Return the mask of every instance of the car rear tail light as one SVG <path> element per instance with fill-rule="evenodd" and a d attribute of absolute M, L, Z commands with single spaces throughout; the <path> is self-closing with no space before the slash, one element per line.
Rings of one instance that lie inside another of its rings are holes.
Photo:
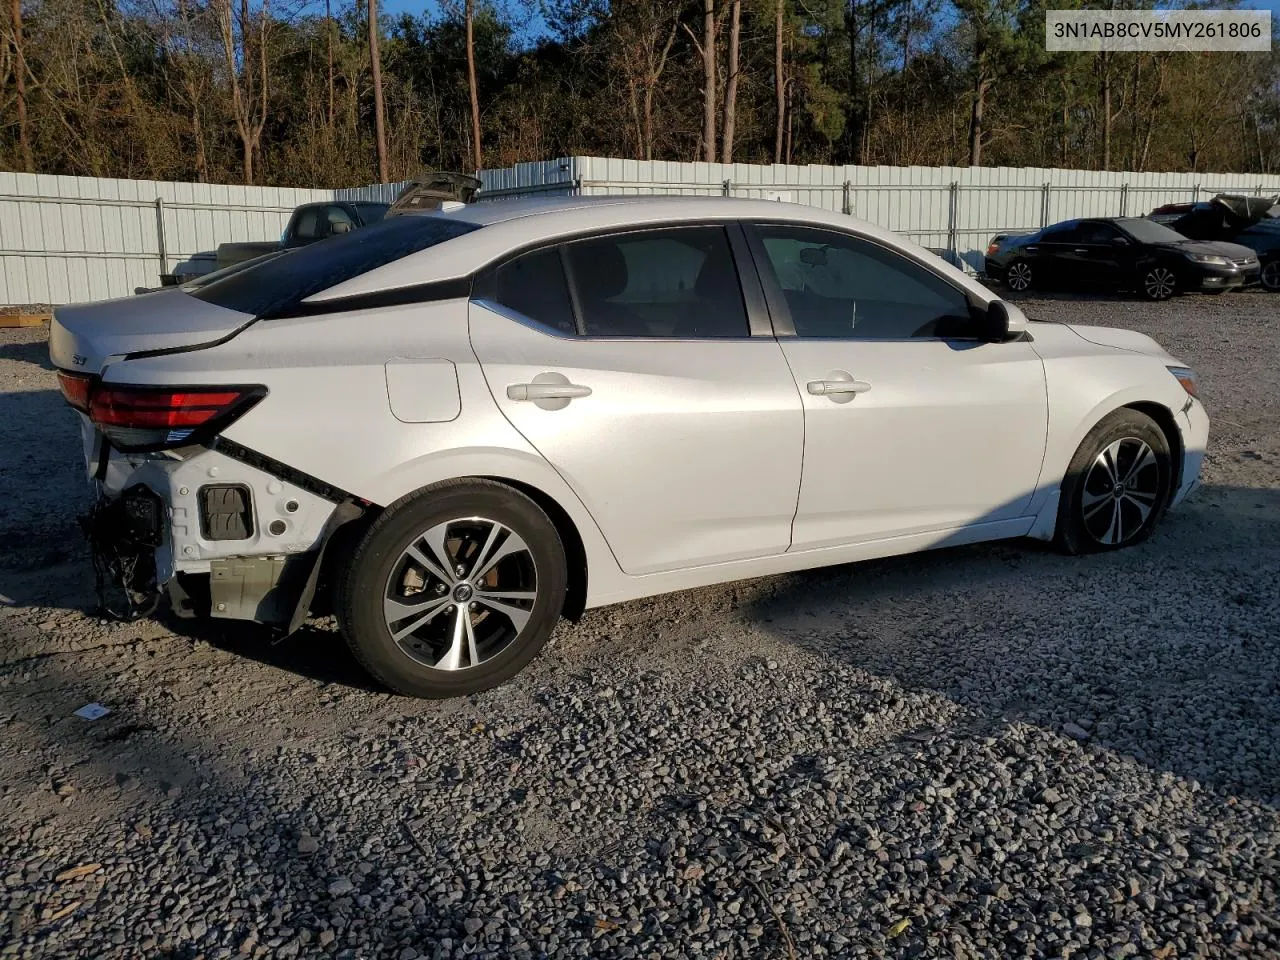
<path fill-rule="evenodd" d="M 62 393 L 69 404 L 76 409 L 87 413 L 89 408 L 89 394 L 94 379 L 90 376 L 59 371 L 57 375 Z"/>
<path fill-rule="evenodd" d="M 159 450 L 198 442 L 219 432 L 257 403 L 267 392 L 262 386 L 212 386 L 166 387 L 107 384 L 82 375 L 59 373 L 62 391 L 71 405 L 87 413 L 95 426 L 103 432 L 118 449 L 137 452 Z"/>
<path fill-rule="evenodd" d="M 986 251 L 986 256 L 992 256 L 997 252 L 999 248 L 999 241 L 992 241 L 989 245 Z"/>

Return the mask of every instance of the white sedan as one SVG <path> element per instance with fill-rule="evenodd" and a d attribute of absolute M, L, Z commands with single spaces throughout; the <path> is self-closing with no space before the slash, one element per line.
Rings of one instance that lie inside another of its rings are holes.
<path fill-rule="evenodd" d="M 848 216 L 782 203 L 722 199 L 632 197 L 453 204 L 438 212 L 393 216 L 378 225 L 183 286 L 125 300 L 58 309 L 50 346 L 68 400 L 81 413 L 88 465 L 100 495 L 87 526 L 108 609 L 144 615 L 165 592 L 178 613 L 256 620 L 291 630 L 330 600 L 356 657 L 379 681 L 404 694 L 444 698 L 489 688 L 510 678 L 539 652 L 559 618 L 596 606 L 714 583 L 964 543 L 1019 537 L 1052 540 L 1073 554 L 1135 545 L 1196 485 L 1209 427 L 1192 372 L 1143 334 L 1033 321 L 924 249 Z"/>

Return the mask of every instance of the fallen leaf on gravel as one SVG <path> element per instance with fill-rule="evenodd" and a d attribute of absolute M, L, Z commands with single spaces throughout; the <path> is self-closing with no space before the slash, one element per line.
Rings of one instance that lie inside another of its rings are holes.
<path fill-rule="evenodd" d="M 102 869 L 101 863 L 92 863 L 77 866 L 66 870 L 56 876 L 54 881 L 61 882 L 81 878 L 95 873 Z"/>
<path fill-rule="evenodd" d="M 620 925 L 618 923 L 602 918 L 597 918 L 595 922 L 596 929 L 603 931 L 611 931 L 619 929 Z"/>
<path fill-rule="evenodd" d="M 1164 947 L 1157 949 L 1152 952 L 1152 956 L 1157 960 L 1167 960 L 1174 955 L 1174 945 L 1171 943 L 1167 943 Z"/>
<path fill-rule="evenodd" d="M 902 918 L 890 926 L 886 932 L 888 938 L 896 938 L 906 931 L 911 926 L 911 920 L 908 918 Z"/>
<path fill-rule="evenodd" d="M 83 901 L 77 900 L 66 906 L 51 914 L 45 923 L 53 923 L 67 916 L 77 909 Z"/>
<path fill-rule="evenodd" d="M 684 869 L 681 877 L 686 880 L 694 880 L 702 878 L 706 872 L 703 867 L 697 864 L 691 864 Z"/>

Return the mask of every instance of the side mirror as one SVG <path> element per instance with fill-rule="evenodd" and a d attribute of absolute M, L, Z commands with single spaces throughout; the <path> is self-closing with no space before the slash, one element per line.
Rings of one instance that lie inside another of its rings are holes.
<path fill-rule="evenodd" d="M 1017 337 L 1026 331 L 1028 322 L 1026 316 L 1016 305 L 997 299 L 988 304 L 986 312 L 986 338 L 991 342 L 1003 342 Z"/>
<path fill-rule="evenodd" d="M 334 235 L 347 234 L 351 229 L 351 224 L 346 221 L 338 221 L 331 224 L 330 232 Z"/>
<path fill-rule="evenodd" d="M 1129 245 L 1129 241 L 1123 237 L 1115 237 L 1111 240 L 1111 244 L 1116 247 L 1126 247 Z"/>

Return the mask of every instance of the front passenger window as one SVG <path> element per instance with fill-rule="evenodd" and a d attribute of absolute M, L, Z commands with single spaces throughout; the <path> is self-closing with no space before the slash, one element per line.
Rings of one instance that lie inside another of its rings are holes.
<path fill-rule="evenodd" d="M 872 242 L 841 233 L 805 227 L 762 224 L 756 228 L 799 337 L 886 340 L 926 338 L 974 338 L 977 330 L 965 294 L 925 267 Z"/>

